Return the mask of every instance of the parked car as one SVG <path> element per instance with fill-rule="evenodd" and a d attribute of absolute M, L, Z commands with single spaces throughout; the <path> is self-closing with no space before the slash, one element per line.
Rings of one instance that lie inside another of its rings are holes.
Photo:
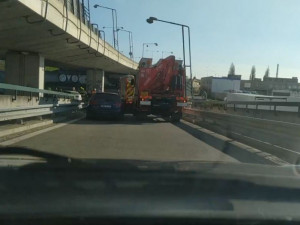
<path fill-rule="evenodd" d="M 119 119 L 123 118 L 124 112 L 124 108 L 121 99 L 119 95 L 114 93 L 97 93 L 92 95 L 91 99 L 89 101 L 86 111 L 86 117 L 87 119 L 100 118 L 119 118 Z"/>
<path fill-rule="evenodd" d="M 63 92 L 67 93 L 76 95 L 75 96 L 75 98 L 74 99 L 78 101 L 82 101 L 82 97 L 80 93 L 76 91 L 70 91 L 66 90 Z"/>

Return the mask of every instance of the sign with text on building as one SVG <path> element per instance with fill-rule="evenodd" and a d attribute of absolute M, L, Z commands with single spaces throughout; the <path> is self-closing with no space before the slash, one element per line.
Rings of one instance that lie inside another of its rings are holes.
<path fill-rule="evenodd" d="M 86 75 L 74 75 L 64 74 L 60 74 L 59 77 L 59 81 L 61 82 L 65 82 L 78 83 L 78 82 L 82 84 L 85 84 L 86 82 Z"/>

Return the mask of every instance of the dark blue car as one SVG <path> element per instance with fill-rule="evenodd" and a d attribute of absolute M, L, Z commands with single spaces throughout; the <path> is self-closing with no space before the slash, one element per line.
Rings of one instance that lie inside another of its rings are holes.
<path fill-rule="evenodd" d="M 100 118 L 119 118 L 119 119 L 123 118 L 124 113 L 123 106 L 121 99 L 119 95 L 114 93 L 95 93 L 91 98 L 88 105 L 86 112 L 86 117 L 87 119 Z"/>

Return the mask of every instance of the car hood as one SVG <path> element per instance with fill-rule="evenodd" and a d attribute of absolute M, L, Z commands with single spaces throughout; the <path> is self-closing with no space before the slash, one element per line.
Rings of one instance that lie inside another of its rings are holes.
<path fill-rule="evenodd" d="M 291 165 L 281 166 L 258 164 L 239 163 L 224 162 L 218 161 L 214 162 L 200 161 L 159 161 L 139 160 L 117 159 L 77 159 L 55 154 L 42 152 L 36 150 L 16 147 L 10 147 L 8 148 L 0 148 L 0 168 L 4 169 L 13 168 L 17 168 L 23 170 L 35 168 L 49 171 L 55 169 L 87 171 L 93 170 L 101 172 L 128 173 L 143 174 L 150 173 L 189 176 L 196 176 L 204 178 L 229 179 L 244 179 L 248 181 L 261 182 L 272 185 L 290 186 L 294 184 L 288 180 L 294 180 L 297 188 L 300 186 L 300 165 Z"/>

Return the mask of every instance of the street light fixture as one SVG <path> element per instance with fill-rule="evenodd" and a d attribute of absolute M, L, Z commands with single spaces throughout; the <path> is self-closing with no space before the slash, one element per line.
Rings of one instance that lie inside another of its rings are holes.
<path fill-rule="evenodd" d="M 113 33 L 114 47 L 115 49 L 117 44 L 119 50 L 118 41 L 118 33 L 116 38 L 115 32 L 116 34 L 116 30 L 118 26 L 117 19 L 117 13 L 116 9 L 111 8 L 103 6 L 96 4 L 95 3 L 94 8 L 98 8 L 98 7 L 110 10 L 112 11 L 112 15 L 113 29 Z"/>
<path fill-rule="evenodd" d="M 191 90 L 191 94 L 193 99 L 192 80 L 192 70 L 191 53 L 191 49 L 190 32 L 190 27 L 186 25 L 172 22 L 158 19 L 155 17 L 149 17 L 149 18 L 145 20 L 150 24 L 151 24 L 155 21 L 157 21 L 174 25 L 181 26 L 182 30 L 182 34 L 183 52 L 183 59 L 184 69 L 185 71 L 187 66 L 188 67 L 190 68 L 190 74 Z M 186 65 L 185 54 L 185 35 L 184 28 L 187 28 L 188 30 L 188 34 L 189 52 L 189 65 Z M 185 77 L 184 78 L 185 80 Z"/>
<path fill-rule="evenodd" d="M 173 54 L 173 52 L 162 51 L 162 59 L 164 54 L 164 53 Z"/>
<path fill-rule="evenodd" d="M 117 33 L 119 31 L 127 32 L 129 35 L 129 55 L 131 59 L 135 58 L 133 56 L 133 41 L 132 32 L 124 29 L 122 26 L 121 29 L 117 29 Z"/>
<path fill-rule="evenodd" d="M 158 43 L 143 43 L 142 57 L 143 59 L 144 53 L 144 48 L 145 44 L 147 48 L 149 45 L 153 45 L 158 46 Z"/>

